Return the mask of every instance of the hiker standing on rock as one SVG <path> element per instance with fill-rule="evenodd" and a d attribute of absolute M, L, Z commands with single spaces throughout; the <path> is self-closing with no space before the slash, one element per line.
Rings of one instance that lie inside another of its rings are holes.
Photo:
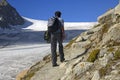
<path fill-rule="evenodd" d="M 64 25 L 64 21 L 61 17 L 61 12 L 60 11 L 56 11 L 55 14 L 55 16 L 49 19 L 48 22 L 48 31 L 51 35 L 51 55 L 52 53 L 51 57 L 52 61 L 52 65 L 53 67 L 58 66 L 57 61 L 57 51 L 56 53 L 57 45 L 57 41 L 59 44 L 59 53 L 61 63 L 62 62 L 66 59 L 64 57 L 63 44 L 62 44 L 64 37 L 65 39 Z"/>

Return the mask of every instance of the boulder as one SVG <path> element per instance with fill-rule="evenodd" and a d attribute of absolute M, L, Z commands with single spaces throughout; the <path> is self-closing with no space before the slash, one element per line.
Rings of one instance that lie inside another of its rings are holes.
<path fill-rule="evenodd" d="M 91 80 L 99 80 L 100 78 L 100 76 L 99 71 L 95 71 L 93 76 Z"/>
<path fill-rule="evenodd" d="M 114 26 L 110 27 L 110 28 L 107 33 L 103 36 L 102 44 L 104 45 L 112 46 L 119 45 L 120 41 L 120 35 L 117 34 L 120 34 L 120 24 L 115 24 Z M 108 45 L 108 44 L 109 44 L 110 45 Z"/>
<path fill-rule="evenodd" d="M 85 72 L 90 69 L 90 68 L 93 64 L 94 63 L 86 62 L 81 62 L 79 63 L 75 66 L 70 66 L 67 70 L 66 68 L 66 72 L 65 76 L 62 77 L 61 80 L 76 80 L 74 79 L 78 77 L 79 76 L 81 76 L 79 75 Z"/>
<path fill-rule="evenodd" d="M 115 8 L 111 9 L 110 9 L 105 13 L 102 15 L 98 17 L 98 22 L 101 24 L 107 23 L 113 25 L 111 24 L 118 23 L 120 22 L 120 4 L 118 4 Z"/>

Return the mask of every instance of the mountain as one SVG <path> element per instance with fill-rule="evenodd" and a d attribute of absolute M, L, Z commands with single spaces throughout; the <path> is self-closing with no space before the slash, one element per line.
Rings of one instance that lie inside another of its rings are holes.
<path fill-rule="evenodd" d="M 114 8 L 109 10 L 105 13 L 102 15 L 98 17 L 98 24 L 96 25 L 91 29 L 80 34 L 74 38 L 64 47 L 66 62 L 60 63 L 58 60 L 58 64 L 60 64 L 58 67 L 54 68 L 51 65 L 51 59 L 50 55 L 45 56 L 42 61 L 40 61 L 34 65 L 28 70 L 22 71 L 20 75 L 16 76 L 18 77 L 22 77 L 17 80 L 20 80 L 62 80 L 120 80 L 120 4 Z"/>
<path fill-rule="evenodd" d="M 24 20 L 19 14 L 14 7 L 13 7 L 5 0 L 0 0 L 0 27 L 5 28 L 9 28 L 11 24 L 12 25 L 20 25 L 24 24 Z"/>

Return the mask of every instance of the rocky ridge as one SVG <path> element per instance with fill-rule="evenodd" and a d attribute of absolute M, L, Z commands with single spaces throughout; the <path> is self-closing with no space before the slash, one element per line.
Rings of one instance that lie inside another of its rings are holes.
<path fill-rule="evenodd" d="M 19 14 L 14 7 L 13 7 L 5 0 L 0 0 L 0 27 L 5 28 L 10 28 L 10 25 L 14 25 L 12 26 L 16 25 L 20 25 L 24 24 L 24 20 Z"/>
<path fill-rule="evenodd" d="M 113 9 L 108 10 L 105 14 L 104 14 L 98 17 L 98 23 L 100 24 L 95 25 L 94 28 L 91 29 L 79 35 L 70 41 L 64 48 L 66 61 L 62 63 L 61 64 L 58 60 L 59 66 L 54 68 L 51 66 L 51 60 L 50 55 L 45 56 L 42 61 L 39 62 L 34 65 L 28 70 L 22 72 L 18 75 L 16 79 L 19 80 L 120 80 L 120 34 L 120 5 L 118 5 Z M 59 54 L 58 57 L 59 59 Z"/>

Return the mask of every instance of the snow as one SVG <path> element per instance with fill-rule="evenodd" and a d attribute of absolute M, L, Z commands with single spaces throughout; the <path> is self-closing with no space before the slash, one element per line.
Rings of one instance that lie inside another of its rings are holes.
<path fill-rule="evenodd" d="M 45 29 L 46 31 L 47 29 L 47 21 L 40 20 L 36 20 L 23 17 L 25 19 L 26 23 L 24 25 L 12 26 L 12 28 L 10 29 L 4 29 L 6 30 L 0 29 L 0 80 L 15 80 L 16 75 L 21 71 L 25 69 L 27 69 L 34 64 L 42 59 L 43 57 L 44 56 L 50 53 L 50 44 L 48 44 L 44 41 L 43 37 Z M 74 37 L 78 35 L 82 32 L 88 29 L 92 28 L 93 25 L 98 24 L 95 22 L 65 22 L 65 27 L 66 37 L 67 35 L 65 42 L 64 40 L 64 44 L 65 44 Z"/>
<path fill-rule="evenodd" d="M 95 22 L 65 22 L 65 30 L 69 30 L 78 29 L 89 29 L 95 24 L 97 23 Z M 25 18 L 26 19 L 30 21 L 31 22 L 35 22 L 33 24 L 26 28 L 22 28 L 25 29 L 31 29 L 37 31 L 43 31 L 47 30 L 47 23 L 49 22 L 41 20 L 37 20 Z"/>

